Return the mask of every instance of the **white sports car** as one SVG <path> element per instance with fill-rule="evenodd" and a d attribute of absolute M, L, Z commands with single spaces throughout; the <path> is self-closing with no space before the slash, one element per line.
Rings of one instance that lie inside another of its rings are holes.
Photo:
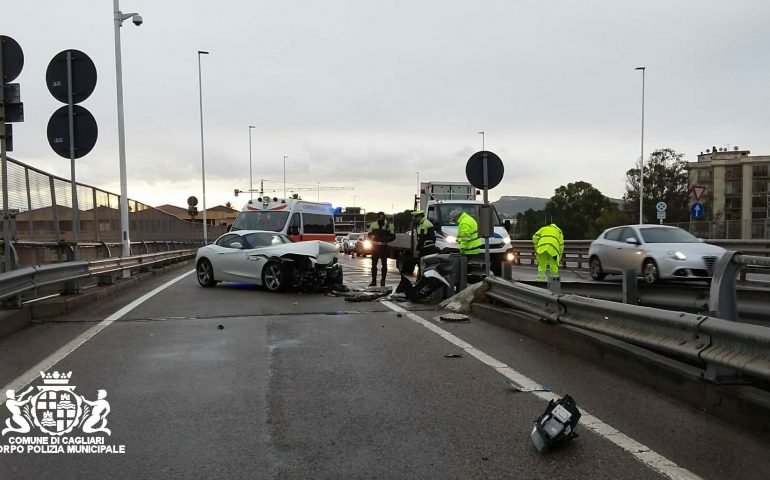
<path fill-rule="evenodd" d="M 293 242 L 283 234 L 270 231 L 242 230 L 228 233 L 220 237 L 212 244 L 199 248 L 196 257 L 196 271 L 199 284 L 204 287 L 214 287 L 219 281 L 250 283 L 261 285 L 271 291 L 277 291 L 292 287 L 313 291 L 329 286 L 342 283 L 342 269 L 337 263 L 337 248 L 333 244 L 321 241 Z"/>

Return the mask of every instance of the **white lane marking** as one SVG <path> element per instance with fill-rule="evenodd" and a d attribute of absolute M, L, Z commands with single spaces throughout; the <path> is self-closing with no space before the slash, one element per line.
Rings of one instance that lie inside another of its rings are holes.
<path fill-rule="evenodd" d="M 627 436 L 608 424 L 580 408 L 582 415 L 580 423 L 590 430 L 621 448 L 652 469 L 673 480 L 703 480 L 699 476 L 676 464 L 642 444 Z M 523 387 L 541 387 L 542 384 L 538 383 L 460 339 L 453 334 L 411 312 L 389 301 L 380 302 L 394 311 L 402 314 L 453 344 L 463 349 L 470 355 L 496 370 L 500 374 Z M 556 400 L 560 397 L 552 392 L 531 392 L 537 397 L 547 401 L 552 399 Z"/>
<path fill-rule="evenodd" d="M 102 321 L 81 334 L 54 352 L 5 386 L 0 391 L 6 391 L 10 389 L 19 390 L 31 383 L 38 376 L 40 371 L 47 371 L 101 331 L 115 321 L 121 318 L 135 308 L 173 284 L 181 280 L 196 270 L 191 270 L 184 273 L 136 299 L 122 308 L 107 317 Z"/>

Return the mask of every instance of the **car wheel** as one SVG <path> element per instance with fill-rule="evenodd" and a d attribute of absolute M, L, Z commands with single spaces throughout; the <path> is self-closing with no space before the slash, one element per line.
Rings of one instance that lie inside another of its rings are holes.
<path fill-rule="evenodd" d="M 280 263 L 276 261 L 270 261 L 262 268 L 262 283 L 264 287 L 273 292 L 276 292 L 284 289 L 286 284 L 287 278 L 286 271 Z"/>
<path fill-rule="evenodd" d="M 644 260 L 642 271 L 645 283 L 649 284 L 653 284 L 659 281 L 659 272 L 658 267 L 655 261 L 651 259 Z"/>
<path fill-rule="evenodd" d="M 199 283 L 202 287 L 210 288 L 215 286 L 217 282 L 214 278 L 213 269 L 212 265 L 208 259 L 202 258 L 198 263 L 196 269 L 197 279 Z"/>
<path fill-rule="evenodd" d="M 592 280 L 600 281 L 605 278 L 605 274 L 603 271 L 601 262 L 599 258 L 595 256 L 592 256 L 589 262 L 589 269 Z"/>

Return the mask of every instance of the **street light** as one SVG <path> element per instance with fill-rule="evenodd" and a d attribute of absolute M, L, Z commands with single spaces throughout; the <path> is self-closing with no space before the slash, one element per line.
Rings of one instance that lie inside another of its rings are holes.
<path fill-rule="evenodd" d="M 640 175 L 639 202 L 639 224 L 643 224 L 643 204 L 644 182 L 643 176 L 644 170 L 644 108 L 645 86 L 645 75 L 646 69 L 645 65 L 640 67 L 636 67 L 635 70 L 642 70 L 642 93 L 641 128 L 641 152 Z"/>
<path fill-rule="evenodd" d="M 205 165 L 204 142 L 204 127 L 202 103 L 202 86 L 201 63 L 201 55 L 208 55 L 210 52 L 197 50 L 199 77 L 199 96 L 200 118 L 201 144 L 202 183 L 202 197 L 203 219 L 203 240 L 204 244 L 208 244 L 207 237 L 207 221 L 206 200 L 205 177 Z"/>
<path fill-rule="evenodd" d="M 249 126 L 249 160 L 250 182 L 250 198 L 253 202 L 253 186 L 252 165 L 252 148 L 251 131 L 257 127 L 254 126 Z"/>
<path fill-rule="evenodd" d="M 286 163 L 286 159 L 289 157 L 285 155 L 283 157 L 283 174 L 284 194 L 284 198 L 286 198 L 286 169 L 285 171 Z"/>
<path fill-rule="evenodd" d="M 126 164 L 124 119 L 122 73 L 122 65 L 120 31 L 124 20 L 131 18 L 134 24 L 138 26 L 143 23 L 142 17 L 137 13 L 122 14 L 119 7 L 119 0 L 113 0 L 115 53 L 116 73 L 117 107 L 118 125 L 119 157 L 120 185 L 121 193 L 119 205 L 120 209 L 121 239 L 121 256 L 126 257 L 130 255 L 129 218 L 128 209 Z M 122 271 L 124 279 L 130 277 L 130 270 L 126 269 Z"/>

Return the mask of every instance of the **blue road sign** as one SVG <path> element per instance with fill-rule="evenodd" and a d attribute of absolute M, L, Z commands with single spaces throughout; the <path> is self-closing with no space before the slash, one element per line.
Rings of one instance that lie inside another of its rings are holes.
<path fill-rule="evenodd" d="M 691 217 L 695 219 L 699 219 L 703 217 L 705 212 L 705 208 L 703 204 L 701 203 L 694 203 L 691 207 L 690 211 Z"/>

